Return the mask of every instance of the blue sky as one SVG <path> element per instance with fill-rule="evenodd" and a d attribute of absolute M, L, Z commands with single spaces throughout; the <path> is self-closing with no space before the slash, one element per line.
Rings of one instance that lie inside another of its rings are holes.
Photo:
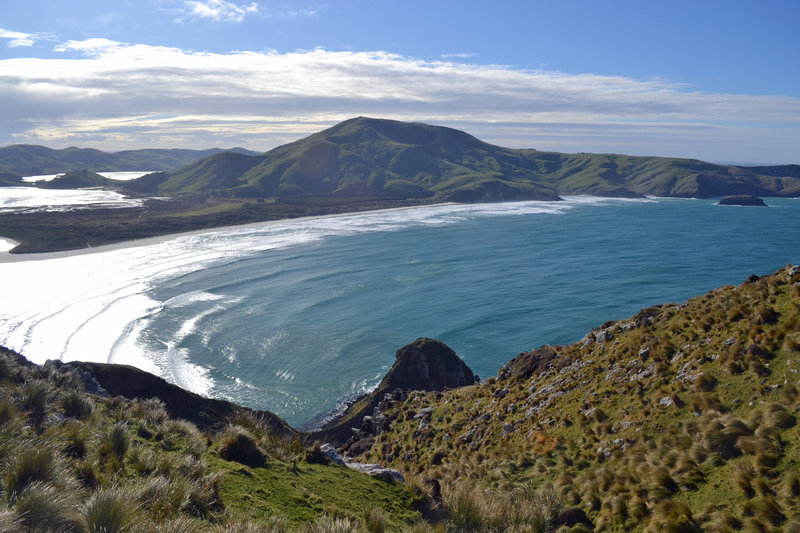
<path fill-rule="evenodd" d="M 463 129 L 484 140 L 506 146 L 570 152 L 583 151 L 690 157 L 723 162 L 800 163 L 800 2 L 792 1 L 533 1 L 366 1 L 276 2 L 264 0 L 148 0 L 112 2 L 75 0 L 15 2 L 0 11 L 0 144 L 33 143 L 56 147 L 87 146 L 113 150 L 143 147 L 246 147 L 263 151 L 357 115 L 421 121 Z"/>

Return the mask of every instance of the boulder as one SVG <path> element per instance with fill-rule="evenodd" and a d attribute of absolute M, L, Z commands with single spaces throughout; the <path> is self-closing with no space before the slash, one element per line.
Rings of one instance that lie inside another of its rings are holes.
<path fill-rule="evenodd" d="M 526 379 L 545 370 L 548 366 L 559 355 L 549 346 L 545 345 L 530 352 L 521 353 L 507 364 L 509 378 Z"/>
<path fill-rule="evenodd" d="M 405 482 L 404 478 L 400 472 L 394 469 L 384 468 L 376 464 L 350 462 L 346 462 L 345 465 L 349 468 L 363 473 L 389 481 Z"/>

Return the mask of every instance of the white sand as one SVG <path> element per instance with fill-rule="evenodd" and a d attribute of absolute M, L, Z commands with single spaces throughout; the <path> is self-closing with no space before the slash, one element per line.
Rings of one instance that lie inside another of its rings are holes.
<path fill-rule="evenodd" d="M 447 205 L 453 205 L 453 203 L 439 203 L 432 204 L 340 213 L 328 215 L 312 216 L 282 219 L 206 229 L 190 231 L 140 239 L 130 240 L 94 247 L 73 250 L 53 252 L 14 254 L 8 252 L 20 243 L 4 237 L 0 237 L 0 264 L 43 260 L 89 254 L 136 247 L 152 245 L 191 235 L 211 234 L 221 232 L 251 228 L 265 227 L 271 225 L 290 223 L 363 214 L 386 213 L 421 208 L 426 208 Z M 8 243 L 7 247 L 4 243 Z"/>

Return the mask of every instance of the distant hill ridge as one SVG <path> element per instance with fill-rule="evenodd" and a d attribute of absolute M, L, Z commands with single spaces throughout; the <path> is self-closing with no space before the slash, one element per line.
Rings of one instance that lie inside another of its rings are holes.
<path fill-rule="evenodd" d="M 168 195 L 207 192 L 223 193 L 243 197 L 260 197 L 281 200 L 321 197 L 362 197 L 429 198 L 470 202 L 533 199 L 553 200 L 560 194 L 583 194 L 620 197 L 641 197 L 645 195 L 704 198 L 737 194 L 792 197 L 800 195 L 800 165 L 742 167 L 711 164 L 699 160 L 602 154 L 565 154 L 527 149 L 512 149 L 488 144 L 460 130 L 427 124 L 358 117 L 260 155 L 217 154 L 177 170 L 149 176 L 129 185 L 138 191 Z"/>
<path fill-rule="evenodd" d="M 72 147 L 60 150 L 36 145 L 18 144 L 0 148 L 0 179 L 19 181 L 18 178 L 25 176 L 50 174 L 81 170 L 97 172 L 132 171 L 156 171 L 180 168 L 193 162 L 226 151 L 219 148 L 200 150 L 178 149 L 150 149 L 128 150 L 110 153 L 95 149 Z M 233 148 L 228 151 L 242 154 L 253 155 L 258 153 L 241 148 Z"/>
<path fill-rule="evenodd" d="M 310 202 L 337 199 L 389 199 L 476 202 L 519 200 L 557 200 L 562 193 L 618 197 L 650 196 L 707 198 L 737 195 L 800 197 L 800 165 L 757 166 L 753 167 L 714 164 L 692 159 L 582 153 L 570 154 L 506 148 L 486 143 L 467 133 L 447 127 L 363 117 L 358 117 L 262 154 L 239 149 L 224 151 L 139 150 L 109 154 L 95 150 L 68 149 L 57 151 L 41 147 L 18 145 L 0 149 L 0 180 L 12 173 L 44 173 L 66 163 L 91 170 L 164 170 L 114 186 L 124 191 L 165 196 L 194 194 L 271 199 L 281 202 Z"/>

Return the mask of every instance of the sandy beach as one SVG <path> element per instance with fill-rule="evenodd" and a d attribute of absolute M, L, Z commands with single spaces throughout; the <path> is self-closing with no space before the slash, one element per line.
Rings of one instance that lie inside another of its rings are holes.
<path fill-rule="evenodd" d="M 282 224 L 366 214 L 395 212 L 416 209 L 423 207 L 432 207 L 448 205 L 453 205 L 452 201 L 440 203 L 348 212 L 332 214 L 300 217 L 249 223 L 240 225 L 222 226 L 214 228 L 167 234 L 153 237 L 123 241 L 105 245 L 74 250 L 51 252 L 15 254 L 9 252 L 20 243 L 8 238 L 0 236 L 0 264 L 36 261 L 98 253 L 109 251 L 153 245 L 158 244 L 186 236 L 207 234 L 251 228 L 259 228 Z"/>

